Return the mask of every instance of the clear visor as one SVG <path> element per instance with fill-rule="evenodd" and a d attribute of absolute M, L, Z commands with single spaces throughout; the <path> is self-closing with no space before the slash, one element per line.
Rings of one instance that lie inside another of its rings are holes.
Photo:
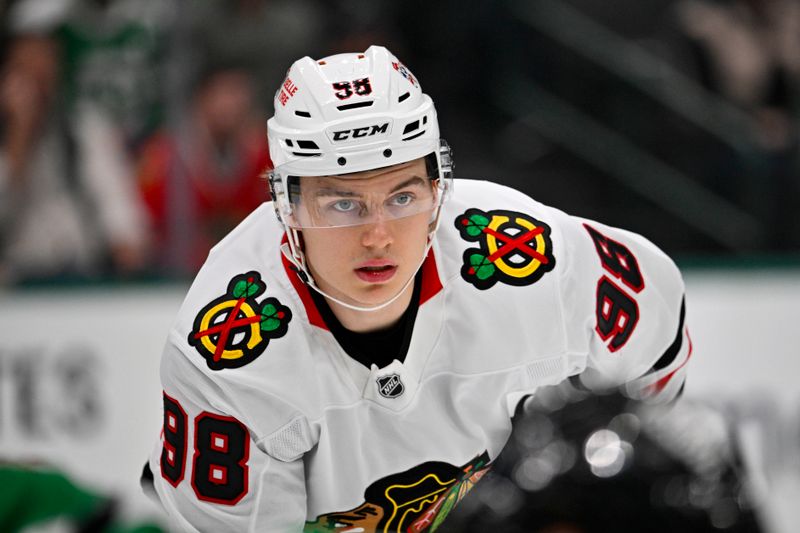
<path fill-rule="evenodd" d="M 363 225 L 396 220 L 427 213 L 433 218 L 443 195 L 443 185 L 436 175 L 431 176 L 430 167 L 436 168 L 435 156 L 429 156 L 428 162 L 423 158 L 381 169 L 350 174 L 323 176 L 298 176 L 281 174 L 280 168 L 275 170 L 275 190 L 278 207 L 286 224 L 295 228 L 333 228 Z"/>

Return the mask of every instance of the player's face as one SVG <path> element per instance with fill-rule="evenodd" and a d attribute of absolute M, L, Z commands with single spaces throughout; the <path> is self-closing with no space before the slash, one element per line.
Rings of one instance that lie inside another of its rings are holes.
<path fill-rule="evenodd" d="M 425 252 L 433 205 L 408 217 L 394 218 L 389 214 L 381 216 L 382 208 L 364 224 L 341 227 L 307 228 L 302 230 L 306 258 L 315 281 L 321 289 L 331 295 L 364 305 L 377 305 L 395 296 L 416 272 Z M 420 159 L 374 171 L 368 171 L 344 177 L 323 177 L 314 185 L 347 193 L 338 208 L 343 209 L 351 207 L 347 199 L 353 195 L 386 198 L 380 205 L 401 206 L 432 193 L 424 159 Z"/>

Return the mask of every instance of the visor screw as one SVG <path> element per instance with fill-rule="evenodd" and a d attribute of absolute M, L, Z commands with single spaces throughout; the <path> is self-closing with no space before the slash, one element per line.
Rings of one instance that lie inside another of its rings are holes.
<path fill-rule="evenodd" d="M 339 157 L 337 161 L 337 162 L 340 166 L 344 166 L 346 163 L 346 159 L 343 157 Z"/>
<path fill-rule="evenodd" d="M 392 156 L 392 150 L 387 148 L 383 152 L 384 157 L 388 158 Z"/>

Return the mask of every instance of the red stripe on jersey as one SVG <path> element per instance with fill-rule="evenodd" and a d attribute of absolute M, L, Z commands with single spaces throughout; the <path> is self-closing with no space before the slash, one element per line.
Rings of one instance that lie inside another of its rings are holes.
<path fill-rule="evenodd" d="M 310 294 L 308 286 L 301 280 L 296 269 L 280 251 L 279 252 L 286 274 L 300 298 L 307 314 L 310 324 L 326 330 L 329 330 L 316 307 Z M 282 244 L 289 242 L 285 233 L 282 239 Z"/>
<path fill-rule="evenodd" d="M 645 388 L 645 392 L 648 397 L 659 393 L 663 390 L 674 375 L 684 366 L 685 366 L 692 354 L 693 346 L 688 329 L 685 330 L 689 346 L 688 353 L 685 360 L 676 368 L 673 371 L 661 378 L 656 382 Z"/>
<path fill-rule="evenodd" d="M 443 287 L 438 272 L 438 270 L 433 252 L 433 248 L 431 247 L 425 260 L 422 266 L 422 282 L 419 305 L 422 305 L 442 290 Z"/>

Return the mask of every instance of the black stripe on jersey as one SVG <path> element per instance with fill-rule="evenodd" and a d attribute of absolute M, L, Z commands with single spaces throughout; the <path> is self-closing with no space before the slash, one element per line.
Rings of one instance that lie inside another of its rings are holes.
<path fill-rule="evenodd" d="M 685 316 L 685 297 L 682 299 L 679 322 L 675 339 L 660 358 L 655 363 L 651 370 L 656 371 L 665 368 L 674 362 L 674 361 L 681 349 L 683 341 L 683 331 Z"/>
<path fill-rule="evenodd" d="M 684 383 L 682 383 L 680 388 L 673 401 L 679 398 L 683 395 L 685 387 L 685 380 Z"/>
<path fill-rule="evenodd" d="M 154 476 L 148 461 L 144 465 L 142 473 L 140 477 L 140 485 L 144 493 L 150 496 L 155 496 Z"/>
<path fill-rule="evenodd" d="M 518 402 L 515 408 L 514 413 L 512 420 L 523 414 L 524 405 L 526 401 L 530 398 L 534 396 L 533 394 L 527 394 L 522 397 Z"/>
<path fill-rule="evenodd" d="M 580 379 L 580 374 L 575 374 L 568 378 L 571 385 L 577 390 L 583 392 L 590 392 L 590 389 L 583 384 Z"/>

